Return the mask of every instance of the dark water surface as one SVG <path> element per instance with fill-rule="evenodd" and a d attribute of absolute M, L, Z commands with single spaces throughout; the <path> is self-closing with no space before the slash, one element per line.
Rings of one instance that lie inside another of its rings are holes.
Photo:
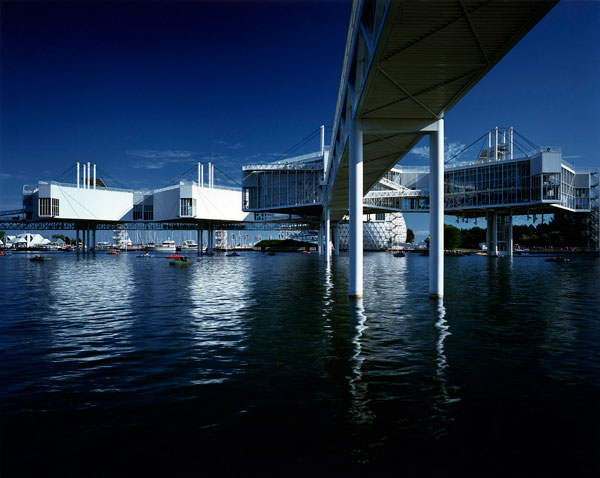
<path fill-rule="evenodd" d="M 32 263 L 24 253 L 0 258 L 0 346 L 1 476 L 427 476 L 457 472 L 465 476 L 541 476 L 551 472 L 571 476 L 600 476 L 600 259 L 576 258 L 567 264 L 547 263 L 541 258 L 490 259 L 479 256 L 446 258 L 446 289 L 443 303 L 427 298 L 428 258 L 413 254 L 401 259 L 385 253 L 365 254 L 365 300 L 351 302 L 347 296 L 348 256 L 342 255 L 328 267 L 316 255 L 241 253 L 241 257 L 203 257 L 189 268 L 170 267 L 164 257 L 141 259 L 132 253 L 116 256 L 57 253 L 49 263 Z"/>

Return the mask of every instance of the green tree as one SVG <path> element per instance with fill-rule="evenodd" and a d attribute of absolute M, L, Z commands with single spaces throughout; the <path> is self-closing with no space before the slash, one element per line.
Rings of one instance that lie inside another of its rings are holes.
<path fill-rule="evenodd" d="M 480 243 L 485 242 L 486 238 L 486 230 L 476 226 L 470 229 L 461 229 L 461 247 L 471 249 L 478 249 Z"/>
<path fill-rule="evenodd" d="M 407 229 L 407 233 L 406 242 L 409 243 L 413 243 L 415 238 L 415 235 L 413 230 L 409 228 Z"/>
<path fill-rule="evenodd" d="M 461 230 L 451 225 L 444 225 L 444 248 L 446 249 L 453 250 L 461 246 L 462 241 L 461 238 Z"/>

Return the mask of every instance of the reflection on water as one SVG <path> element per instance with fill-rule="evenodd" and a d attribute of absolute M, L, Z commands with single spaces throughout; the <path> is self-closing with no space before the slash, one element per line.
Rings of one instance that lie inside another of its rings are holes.
<path fill-rule="evenodd" d="M 436 346 L 435 373 L 434 378 L 438 386 L 438 391 L 432 403 L 433 413 L 433 418 L 435 425 L 431 428 L 433 436 L 437 439 L 448 434 L 447 423 L 453 420 L 451 411 L 447 406 L 461 399 L 450 397 L 450 387 L 448 383 L 447 370 L 449 366 L 444 347 L 444 343 L 447 337 L 451 335 L 450 328 L 446 316 L 446 311 L 442 300 L 432 301 L 432 306 L 436 309 L 434 313 L 438 316 L 435 325 L 437 336 Z"/>
<path fill-rule="evenodd" d="M 362 300 L 348 300 L 348 256 L 344 254 L 325 264 L 315 255 L 242 253 L 239 257 L 204 256 L 188 268 L 169 267 L 165 257 L 54 254 L 50 263 L 30 263 L 26 255 L 15 254 L 0 261 L 0 304 L 6 312 L 0 321 L 0 391 L 2 416 L 4 468 L 21 471 L 34 463 L 51 463 L 65 476 L 76 476 L 80 465 L 98 463 L 98 474 L 139 474 L 135 464 L 160 462 L 167 476 L 174 466 L 192 475 L 199 461 L 238 471 L 280 475 L 292 465 L 297 472 L 319 469 L 335 473 L 350 471 L 378 476 L 402 463 L 408 475 L 423 476 L 471 467 L 510 474 L 518 462 L 524 473 L 538 473 L 548 451 L 573 474 L 583 474 L 597 465 L 586 459 L 597 447 L 600 348 L 599 307 L 600 260 L 575 259 L 569 264 L 549 264 L 538 258 L 493 259 L 479 256 L 447 258 L 445 299 L 432 302 L 428 296 L 428 257 L 365 253 L 365 294 Z"/>
<path fill-rule="evenodd" d="M 190 300 L 189 312 L 193 318 L 189 324 L 192 339 L 191 356 L 197 365 L 196 372 L 198 376 L 190 382 L 197 385 L 223 382 L 243 369 L 244 363 L 236 360 L 235 356 L 245 348 L 246 325 L 243 319 L 245 308 L 254 304 L 250 293 L 249 280 L 253 272 L 247 260 L 243 258 L 230 258 L 219 256 L 202 256 L 198 262 L 198 267 L 188 271 L 191 277 L 184 277 L 183 286 Z M 232 266 L 232 260 L 237 262 Z"/>
<path fill-rule="evenodd" d="M 373 422 L 373 413 L 368 407 L 369 398 L 367 393 L 368 383 L 362 379 L 363 377 L 362 368 L 365 358 L 362 352 L 362 337 L 364 332 L 367 328 L 367 318 L 365 314 L 362 299 L 354 299 L 350 301 L 349 308 L 351 323 L 355 324 L 355 334 L 352 343 L 354 347 L 352 374 L 349 381 L 350 391 L 352 398 L 352 405 L 349 411 L 350 419 L 357 424 L 362 425 Z"/>

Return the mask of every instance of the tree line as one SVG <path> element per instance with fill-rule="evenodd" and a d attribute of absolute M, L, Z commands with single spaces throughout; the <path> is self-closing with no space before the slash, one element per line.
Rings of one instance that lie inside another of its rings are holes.
<path fill-rule="evenodd" d="M 529 248 L 566 247 L 588 248 L 592 247 L 589 232 L 589 216 L 585 214 L 571 214 L 560 212 L 554 214 L 552 219 L 547 223 L 523 225 L 513 225 L 513 243 Z M 444 248 L 451 250 L 460 248 L 469 249 L 479 249 L 479 244 L 486 241 L 486 228 L 474 227 L 470 229 L 460 229 L 452 225 L 444 225 Z"/>

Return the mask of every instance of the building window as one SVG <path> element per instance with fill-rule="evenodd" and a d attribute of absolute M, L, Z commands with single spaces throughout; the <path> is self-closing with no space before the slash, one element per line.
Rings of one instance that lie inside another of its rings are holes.
<path fill-rule="evenodd" d="M 153 220 L 153 205 L 151 204 L 149 205 L 144 205 L 144 220 Z"/>
<path fill-rule="evenodd" d="M 191 198 L 180 198 L 180 217 L 193 217 L 195 214 L 195 200 Z"/>
<path fill-rule="evenodd" d="M 385 218 L 385 213 L 376 213 L 375 218 L 376 221 L 385 221 L 386 217 Z"/>
<path fill-rule="evenodd" d="M 59 211 L 59 199 L 53 198 L 39 198 L 39 216 L 50 217 L 59 216 L 60 212 Z"/>
<path fill-rule="evenodd" d="M 59 199 L 51 198 L 39 198 L 39 216 L 49 217 L 54 216 L 59 216 Z"/>
<path fill-rule="evenodd" d="M 143 219 L 143 205 L 141 204 L 137 204 L 139 205 L 134 205 L 133 212 L 133 220 L 139 220 Z"/>
<path fill-rule="evenodd" d="M 51 204 L 50 198 L 39 198 L 39 216 L 50 216 L 51 214 L 51 208 L 50 204 Z"/>

